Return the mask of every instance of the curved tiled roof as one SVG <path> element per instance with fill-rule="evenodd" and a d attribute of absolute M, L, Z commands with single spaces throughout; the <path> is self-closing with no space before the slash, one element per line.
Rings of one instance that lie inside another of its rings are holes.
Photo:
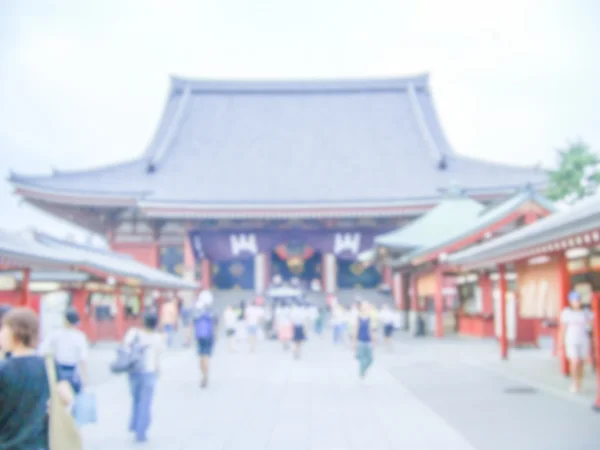
<path fill-rule="evenodd" d="M 148 205 L 156 204 L 217 205 L 243 204 L 266 205 L 404 203 L 438 199 L 440 191 L 455 183 L 468 192 L 506 192 L 525 185 L 545 183 L 545 175 L 540 171 L 485 162 L 455 154 L 446 139 L 438 119 L 430 92 L 428 77 L 424 76 L 371 80 L 313 81 L 223 81 L 172 79 L 172 88 L 154 138 L 144 154 L 137 160 L 100 169 L 38 177 L 11 175 L 11 181 L 26 195 L 31 192 L 68 197 L 130 198 Z"/>

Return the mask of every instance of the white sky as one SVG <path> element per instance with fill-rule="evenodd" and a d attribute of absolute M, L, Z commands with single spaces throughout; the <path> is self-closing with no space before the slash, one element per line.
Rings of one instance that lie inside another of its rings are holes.
<path fill-rule="evenodd" d="M 600 149 L 600 127 L 597 103 L 600 98 L 600 1 L 516 0 L 489 1 L 473 0 L 189 0 L 109 0 L 86 2 L 79 0 L 1 0 L 0 5 L 0 174 L 5 178 L 10 170 L 22 173 L 48 172 L 51 167 L 64 170 L 90 167 L 132 158 L 142 153 L 158 121 L 169 84 L 169 73 L 197 77 L 256 78 L 318 78 L 403 75 L 426 71 L 431 74 L 432 89 L 443 126 L 456 152 L 483 158 L 519 164 L 554 163 L 553 149 L 579 137 Z M 0 228 L 16 229 L 32 226 L 64 235 L 66 226 L 26 206 L 20 206 L 4 179 L 0 182 Z"/>

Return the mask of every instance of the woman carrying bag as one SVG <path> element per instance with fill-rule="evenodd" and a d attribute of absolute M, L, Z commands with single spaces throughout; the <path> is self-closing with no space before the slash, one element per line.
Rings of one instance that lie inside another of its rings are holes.
<path fill-rule="evenodd" d="M 82 443 L 73 419 L 67 411 L 67 406 L 73 402 L 73 396 L 68 383 L 58 383 L 56 377 L 56 369 L 50 357 L 45 359 L 37 354 L 36 350 L 39 322 L 34 312 L 26 308 L 14 308 L 3 317 L 0 333 L 0 344 L 5 351 L 11 352 L 11 357 L 0 363 L 0 440 L 0 450 L 82 450 Z"/>

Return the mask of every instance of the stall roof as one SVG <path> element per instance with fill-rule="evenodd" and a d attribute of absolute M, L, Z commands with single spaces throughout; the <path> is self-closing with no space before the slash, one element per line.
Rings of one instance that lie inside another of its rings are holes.
<path fill-rule="evenodd" d="M 33 237 L 0 231 L 0 258 L 11 265 L 22 265 L 28 267 L 35 267 L 67 269 L 78 267 L 84 269 L 95 269 L 107 274 L 138 279 L 143 286 L 168 289 L 197 289 L 196 284 L 147 266 L 134 260 L 129 256 L 102 249 L 66 242 L 41 233 L 33 233 Z"/>
<path fill-rule="evenodd" d="M 406 226 L 379 236 L 375 240 L 375 245 L 395 250 L 410 251 L 416 249 L 430 246 L 436 243 L 447 239 L 463 231 L 474 222 L 480 213 L 486 209 L 484 205 L 472 199 L 458 196 L 444 200 L 431 210 Z"/>
<path fill-rule="evenodd" d="M 470 237 L 480 235 L 482 236 L 485 231 L 496 225 L 501 224 L 512 217 L 521 210 L 524 205 L 534 203 L 549 213 L 554 211 L 555 207 L 549 200 L 530 189 L 525 189 L 500 204 L 491 207 L 485 210 L 474 219 L 472 217 L 468 217 L 471 221 L 468 225 L 461 227 L 452 227 L 452 232 L 446 229 L 446 223 L 452 223 L 455 219 L 450 216 L 443 223 L 442 227 L 438 222 L 438 234 L 431 234 L 430 239 L 428 244 L 417 248 L 402 256 L 396 263 L 401 265 L 437 252 L 443 251 L 454 244 L 459 244 Z"/>
<path fill-rule="evenodd" d="M 600 195 L 595 195 L 576 204 L 568 209 L 559 212 L 500 237 L 462 251 L 450 255 L 448 259 L 451 263 L 470 265 L 484 264 L 492 262 L 507 262 L 518 259 L 526 252 L 530 254 L 538 252 L 546 252 L 568 247 L 572 244 L 579 245 L 596 242 L 600 245 L 600 202 Z M 592 233 L 570 242 L 561 241 L 586 233 Z"/>

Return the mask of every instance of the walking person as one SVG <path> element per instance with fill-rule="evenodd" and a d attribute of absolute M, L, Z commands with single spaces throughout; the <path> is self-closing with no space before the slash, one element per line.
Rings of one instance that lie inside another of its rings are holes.
<path fill-rule="evenodd" d="M 335 304 L 334 307 L 331 322 L 332 320 L 333 336 L 333 344 L 340 344 L 343 340 L 343 335 L 345 315 L 344 309 L 342 305 Z"/>
<path fill-rule="evenodd" d="M 197 343 L 197 352 L 199 357 L 201 377 L 200 384 L 200 388 L 206 388 L 208 384 L 209 367 L 210 359 L 212 355 L 216 333 L 217 321 L 212 309 L 212 303 L 200 301 L 197 304 L 196 316 L 194 320 L 195 332 Z"/>
<path fill-rule="evenodd" d="M 562 344 L 569 363 L 570 372 L 573 382 L 569 390 L 574 393 L 580 392 L 583 378 L 585 360 L 590 356 L 590 342 L 587 330 L 592 321 L 592 314 L 582 307 L 580 294 L 572 291 L 569 295 L 569 306 L 561 312 L 560 321 L 559 340 Z"/>
<path fill-rule="evenodd" d="M 132 400 L 132 411 L 129 426 L 129 430 L 135 434 L 135 439 L 138 443 L 147 441 L 147 432 L 151 422 L 151 413 L 157 379 L 160 369 L 161 359 L 165 349 L 164 336 L 157 330 L 158 318 L 154 312 L 148 311 L 143 316 L 143 328 L 131 328 L 126 334 L 124 340 L 125 347 L 131 348 L 136 345 L 143 349 L 143 369 L 138 372 L 129 373 L 129 381 Z"/>
<path fill-rule="evenodd" d="M 250 351 L 254 352 L 256 345 L 257 337 L 259 330 L 264 318 L 264 311 L 263 307 L 258 305 L 256 301 L 250 305 L 246 310 L 245 319 L 246 317 L 246 324 L 249 342 Z"/>
<path fill-rule="evenodd" d="M 0 362 L 0 449 L 20 449 L 45 450 L 49 448 L 49 419 L 48 412 L 50 397 L 49 379 L 44 358 L 37 354 L 36 349 L 38 337 L 39 323 L 36 315 L 32 310 L 25 308 L 14 308 L 3 316 L 0 332 L 0 347 L 7 352 L 11 352 L 11 357 Z M 57 392 L 64 405 L 71 405 L 73 398 L 70 389 L 64 389 L 65 383 L 58 383 Z"/>
<path fill-rule="evenodd" d="M 80 393 L 87 379 L 87 370 L 86 366 L 89 352 L 89 346 L 87 338 L 83 332 L 77 328 L 80 321 L 79 314 L 73 309 L 67 309 L 65 316 L 65 326 L 52 332 L 40 345 L 39 352 L 42 355 L 52 355 L 56 364 L 59 381 L 67 381 L 71 386 L 76 395 Z"/>
<path fill-rule="evenodd" d="M 356 358 L 359 363 L 359 374 L 361 379 L 364 379 L 368 370 L 372 364 L 373 360 L 373 345 L 375 338 L 372 327 L 372 316 L 369 305 L 361 301 L 359 308 L 359 313 L 356 324 L 356 332 L 354 340 L 354 346 Z"/>
<path fill-rule="evenodd" d="M 290 315 L 290 309 L 286 302 L 282 302 L 282 304 L 277 308 L 276 313 L 276 322 L 278 337 L 283 346 L 283 349 L 286 350 L 289 348 L 289 343 L 293 336 L 293 326 Z"/>
<path fill-rule="evenodd" d="M 236 328 L 238 319 L 238 315 L 231 305 L 228 305 L 225 310 L 223 314 L 223 319 L 228 345 L 228 350 L 232 353 L 235 349 L 235 340 Z"/>
<path fill-rule="evenodd" d="M 172 347 L 177 327 L 179 314 L 178 309 L 177 301 L 174 299 L 169 299 L 162 305 L 160 313 L 160 320 L 162 328 L 165 333 L 167 337 L 167 346 Z"/>
<path fill-rule="evenodd" d="M 291 321 L 293 325 L 293 339 L 294 347 L 293 351 L 295 359 L 299 359 L 301 354 L 301 347 L 302 343 L 306 338 L 305 325 L 306 327 L 307 318 L 306 309 L 298 305 L 293 305 L 291 309 L 290 315 Z"/>
<path fill-rule="evenodd" d="M 387 304 L 383 304 L 379 313 L 379 320 L 383 327 L 384 342 L 390 350 L 392 346 L 392 338 L 395 327 L 396 316 L 392 310 Z"/>

